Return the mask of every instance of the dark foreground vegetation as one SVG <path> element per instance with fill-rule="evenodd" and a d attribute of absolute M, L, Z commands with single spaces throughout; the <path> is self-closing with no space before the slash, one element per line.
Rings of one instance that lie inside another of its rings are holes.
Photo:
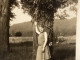
<path fill-rule="evenodd" d="M 1 56 L 0 55 L 0 60 L 31 60 L 32 58 L 32 50 L 33 46 L 32 48 L 32 42 L 27 42 L 23 43 L 15 44 L 10 44 L 10 48 L 11 52 L 9 54 L 5 53 Z M 54 60 L 75 60 L 75 44 L 55 44 L 54 47 L 54 53 L 53 51 L 54 57 L 53 55 Z"/>

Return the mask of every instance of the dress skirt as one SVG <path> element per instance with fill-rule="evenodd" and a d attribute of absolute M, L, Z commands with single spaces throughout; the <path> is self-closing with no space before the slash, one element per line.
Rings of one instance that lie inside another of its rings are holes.
<path fill-rule="evenodd" d="M 43 54 L 42 50 L 42 46 L 38 46 L 36 58 L 36 60 L 46 60 L 51 58 L 49 47 L 50 46 L 46 46 L 45 48 L 45 52 Z"/>

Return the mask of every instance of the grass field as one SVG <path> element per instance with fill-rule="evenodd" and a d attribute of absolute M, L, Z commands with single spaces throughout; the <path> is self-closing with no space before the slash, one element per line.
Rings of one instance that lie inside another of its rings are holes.
<path fill-rule="evenodd" d="M 33 45 L 32 41 L 28 41 L 26 40 L 25 42 L 15 43 L 10 43 L 10 47 L 11 51 L 9 54 L 3 55 L 3 57 L 0 57 L 0 60 L 32 60 L 32 47 L 33 49 L 32 45 Z M 65 41 L 61 42 L 57 44 L 54 44 L 53 55 L 53 60 L 75 60 L 75 46 L 74 42 L 70 43 L 66 43 L 65 42 Z M 67 40 L 70 42 L 74 40 L 73 39 L 69 40 L 71 41 Z M 64 44 L 61 43 L 63 43 L 64 42 Z M 72 43 L 73 43 L 73 44 L 72 45 Z"/>
<path fill-rule="evenodd" d="M 9 37 L 9 43 L 21 43 L 26 42 L 33 41 L 33 37 Z"/>
<path fill-rule="evenodd" d="M 16 43 L 18 44 L 14 43 L 15 44 L 10 43 L 10 50 L 11 50 L 9 54 L 3 55 L 4 56 L 0 58 L 0 60 L 31 60 L 32 58 L 32 42 L 26 42 L 22 43 Z"/>
<path fill-rule="evenodd" d="M 75 60 L 75 45 L 71 44 L 57 44 L 59 45 L 55 45 L 54 48 L 54 60 Z"/>

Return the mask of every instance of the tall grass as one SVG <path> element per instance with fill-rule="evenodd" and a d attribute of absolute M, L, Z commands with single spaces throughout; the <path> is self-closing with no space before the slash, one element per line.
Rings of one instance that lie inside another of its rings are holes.
<path fill-rule="evenodd" d="M 54 51 L 53 56 L 54 54 L 53 59 L 56 60 L 75 60 L 75 45 L 69 44 L 58 44 L 60 45 L 55 45 L 54 47 Z"/>
<path fill-rule="evenodd" d="M 0 58 L 0 60 L 31 60 L 32 58 L 32 42 L 26 42 L 24 43 L 19 43 L 15 44 L 17 43 L 13 44 L 11 42 L 10 46 L 10 50 L 11 50 L 9 54 L 7 54 L 2 58 Z"/>
<path fill-rule="evenodd" d="M 33 46 L 33 42 L 31 41 L 25 41 L 27 42 L 14 43 L 10 43 L 10 51 L 11 51 L 8 55 L 7 53 L 5 54 L 4 52 L 4 55 L 0 56 L 0 60 L 32 60 L 32 56 Z M 59 44 L 54 44 L 53 47 L 54 47 L 53 51 L 52 55 L 53 53 L 53 60 L 75 60 L 75 44 L 71 44 L 63 43 L 65 44 L 57 43 Z"/>

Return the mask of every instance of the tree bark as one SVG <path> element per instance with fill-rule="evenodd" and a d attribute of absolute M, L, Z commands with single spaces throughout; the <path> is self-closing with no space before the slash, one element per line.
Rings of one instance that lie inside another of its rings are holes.
<path fill-rule="evenodd" d="M 9 4 L 8 6 L 9 0 L 0 0 L 0 53 L 8 52 L 9 37 L 8 34 L 9 34 L 8 31 L 9 30 L 8 27 L 8 22 L 7 24 L 8 20 L 7 21 L 8 14 L 8 10 Z"/>
<path fill-rule="evenodd" d="M 33 53 L 32 60 L 36 60 L 37 46 L 38 44 L 37 43 L 38 39 L 37 41 L 37 35 L 35 29 L 35 25 L 33 23 Z"/>

